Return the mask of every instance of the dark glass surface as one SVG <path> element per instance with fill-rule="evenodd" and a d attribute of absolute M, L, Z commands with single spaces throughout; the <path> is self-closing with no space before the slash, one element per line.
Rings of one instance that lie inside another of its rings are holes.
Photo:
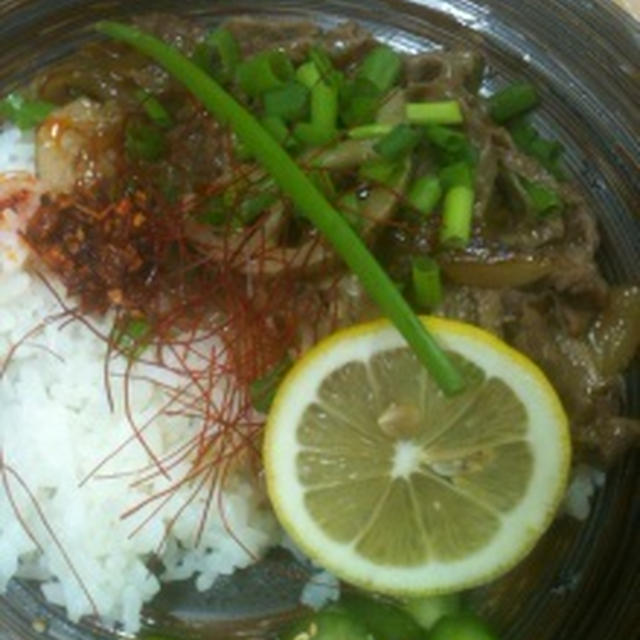
<path fill-rule="evenodd" d="M 491 66 L 487 89 L 507 79 L 528 78 L 537 84 L 545 103 L 538 118 L 541 129 L 564 142 L 568 152 L 568 165 L 600 219 L 603 239 L 600 260 L 610 281 L 640 281 L 640 27 L 610 3 L 585 0 L 470 1 L 454 0 L 293 2 L 157 0 L 119 1 L 51 0 L 0 0 L 0 95 L 95 35 L 88 25 L 104 17 L 121 17 L 150 10 L 167 10 L 198 15 L 211 24 L 226 16 L 246 13 L 296 16 L 329 25 L 348 17 L 359 20 L 377 36 L 408 52 L 435 46 L 475 45 L 483 52 Z M 638 489 L 640 455 L 635 450 L 608 472 L 606 484 L 597 495 L 590 519 L 582 525 L 560 517 L 527 560 L 505 578 L 475 593 L 475 601 L 506 640 L 632 640 L 640 636 L 640 509 Z M 146 629 L 173 637 L 214 638 L 253 634 L 295 615 L 304 571 L 285 555 L 277 553 L 255 567 L 217 583 L 211 591 L 199 595 L 191 585 L 172 584 L 147 610 Z M 113 635 L 90 622 L 70 626 L 61 611 L 43 603 L 36 586 L 14 581 L 0 603 L 0 637 L 32 638 L 82 640 Z M 640 371 L 637 365 L 628 377 L 628 414 L 640 414 Z"/>

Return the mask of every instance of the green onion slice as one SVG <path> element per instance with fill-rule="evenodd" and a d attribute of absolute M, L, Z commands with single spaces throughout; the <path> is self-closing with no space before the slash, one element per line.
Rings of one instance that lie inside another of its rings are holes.
<path fill-rule="evenodd" d="M 383 158 L 387 160 L 397 160 L 410 153 L 420 140 L 421 136 L 419 131 L 407 124 L 401 123 L 396 126 L 385 136 L 374 145 L 374 150 Z"/>
<path fill-rule="evenodd" d="M 0 100 L 0 115 L 13 123 L 22 130 L 26 130 L 31 129 L 37 126 L 48 117 L 51 112 L 56 108 L 56 104 L 40 100 L 31 100 L 26 98 L 19 93 L 15 92 L 7 95 L 4 99 Z"/>
<path fill-rule="evenodd" d="M 463 115 L 458 101 L 454 100 L 440 101 L 414 103 L 408 103 L 406 106 L 406 117 L 409 122 L 415 124 L 459 124 L 463 122 Z"/>
<path fill-rule="evenodd" d="M 426 256 L 420 256 L 412 258 L 412 277 L 413 289 L 415 300 L 418 306 L 423 309 L 429 311 L 438 307 L 442 300 L 442 287 L 440 271 L 438 263 L 432 259 Z"/>
<path fill-rule="evenodd" d="M 439 180 L 436 176 L 430 175 L 425 175 L 416 179 L 410 187 L 406 198 L 409 205 L 424 215 L 430 215 L 442 196 L 442 188 Z"/>
<path fill-rule="evenodd" d="M 488 101 L 490 114 L 494 122 L 503 123 L 536 107 L 540 101 L 536 88 L 532 84 L 525 82 L 518 82 L 510 85 L 493 94 Z"/>
<path fill-rule="evenodd" d="M 277 50 L 261 52 L 237 65 L 235 77 L 240 87 L 251 97 L 256 97 L 271 89 L 280 86 L 293 79 L 295 73 L 292 63 L 284 52 Z"/>
<path fill-rule="evenodd" d="M 452 186 L 446 194 L 443 202 L 442 224 L 440 231 L 440 242 L 444 247 L 461 248 L 468 244 L 470 237 L 474 199 L 474 191 L 470 187 L 463 185 Z"/>
<path fill-rule="evenodd" d="M 357 78 L 367 80 L 377 88 L 379 92 L 384 93 L 391 89 L 395 84 L 400 74 L 402 67 L 402 60 L 399 54 L 386 45 L 379 45 L 372 50 L 363 60 L 357 72 Z"/>

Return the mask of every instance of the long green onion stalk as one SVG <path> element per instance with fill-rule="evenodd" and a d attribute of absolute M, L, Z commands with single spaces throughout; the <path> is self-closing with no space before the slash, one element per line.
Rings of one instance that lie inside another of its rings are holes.
<path fill-rule="evenodd" d="M 366 290 L 395 325 L 446 394 L 457 393 L 464 387 L 464 381 L 457 369 L 411 309 L 386 273 L 354 231 L 286 152 L 246 109 L 242 106 L 213 79 L 174 48 L 132 26 L 114 22 L 102 22 L 97 25 L 98 31 L 115 39 L 123 41 L 157 61 L 199 99 L 212 115 L 232 128 L 236 134 L 254 154 L 259 163 L 268 171 L 281 189 L 325 236 L 352 271 L 357 274 Z"/>

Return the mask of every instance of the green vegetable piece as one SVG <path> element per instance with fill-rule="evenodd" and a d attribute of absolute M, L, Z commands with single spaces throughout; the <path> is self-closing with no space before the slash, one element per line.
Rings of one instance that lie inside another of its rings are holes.
<path fill-rule="evenodd" d="M 9 94 L 0 101 L 0 116 L 7 119 L 21 129 L 26 130 L 34 128 L 43 122 L 56 107 L 56 105 L 52 103 L 40 100 L 30 100 L 23 97 L 20 93 L 15 92 Z"/>
<path fill-rule="evenodd" d="M 130 158 L 135 159 L 140 159 L 152 162 L 159 159 L 166 152 L 166 140 L 162 131 L 156 126 L 132 121 L 126 126 L 125 135 L 125 148 Z"/>
<path fill-rule="evenodd" d="M 281 636 L 281 640 L 373 640 L 363 622 L 353 617 L 340 606 L 333 605 L 293 625 L 286 633 Z"/>
<path fill-rule="evenodd" d="M 240 48 L 233 34 L 228 29 L 220 28 L 208 33 L 203 42 L 197 44 L 193 58 L 194 62 L 206 71 L 211 73 L 221 81 L 226 82 L 233 78 L 241 58 Z"/>
<path fill-rule="evenodd" d="M 282 85 L 293 79 L 295 74 L 293 66 L 287 55 L 278 49 L 259 53 L 239 64 L 236 69 L 236 80 L 240 87 L 251 97 L 257 97 L 269 90 Z"/>
<path fill-rule="evenodd" d="M 318 81 L 311 90 L 311 120 L 307 123 L 298 123 L 293 130 L 294 136 L 302 142 L 310 146 L 321 146 L 327 144 L 336 138 L 337 134 L 338 96 L 337 90 L 322 81 Z"/>
<path fill-rule="evenodd" d="M 457 248 L 466 247 L 470 238 L 474 199 L 474 191 L 466 185 L 453 186 L 446 194 L 443 202 L 442 224 L 440 231 L 440 243 L 446 247 Z"/>
<path fill-rule="evenodd" d="M 534 158 L 550 173 L 555 177 L 560 180 L 566 179 L 565 171 L 562 166 L 561 157 L 564 150 L 562 144 L 557 141 L 545 139 L 540 136 L 535 128 L 523 118 L 517 118 L 508 124 L 509 131 L 516 145 L 520 150 Z"/>
<path fill-rule="evenodd" d="M 560 180 L 566 179 L 566 175 L 561 162 L 561 157 L 564 150 L 563 146 L 557 141 L 545 139 L 540 136 L 533 140 L 525 151 L 527 153 L 538 160 L 547 171 Z"/>
<path fill-rule="evenodd" d="M 351 128 L 347 133 L 348 137 L 356 140 L 361 139 L 380 138 L 390 134 L 393 129 L 392 125 L 380 123 L 371 123 L 373 124 L 363 125 Z"/>
<path fill-rule="evenodd" d="M 407 203 L 425 216 L 431 214 L 442 196 L 442 189 L 440 181 L 436 176 L 430 175 L 420 177 L 413 182 L 408 191 L 406 199 Z"/>
<path fill-rule="evenodd" d="M 374 145 L 374 149 L 380 156 L 386 160 L 397 160 L 409 154 L 421 139 L 421 133 L 417 130 L 409 125 L 402 123 L 393 128 L 390 133 L 385 136 Z"/>
<path fill-rule="evenodd" d="M 326 129 L 312 122 L 310 123 L 299 123 L 294 127 L 293 134 L 297 140 L 307 146 L 312 147 L 322 146 L 327 144 L 334 140 L 338 132 L 333 128 Z"/>
<path fill-rule="evenodd" d="M 357 72 L 357 78 L 366 80 L 370 82 L 377 88 L 380 93 L 384 93 L 388 91 L 396 84 L 402 68 L 402 57 L 387 45 L 379 45 L 372 50 L 363 60 Z"/>
<path fill-rule="evenodd" d="M 114 328 L 115 336 L 115 344 L 120 351 L 132 360 L 137 360 L 149 344 L 151 333 L 151 328 L 148 322 L 141 318 L 130 318 L 123 323 L 120 328 Z"/>
<path fill-rule="evenodd" d="M 173 121 L 169 113 L 153 94 L 149 93 L 142 89 L 137 89 L 135 95 L 143 107 L 147 115 L 153 123 L 162 128 L 168 128 L 172 126 Z"/>
<path fill-rule="evenodd" d="M 424 630 L 430 630 L 439 620 L 445 616 L 457 613 L 461 606 L 459 594 L 450 594 L 436 595 L 410 599 L 404 602 L 402 606 Z"/>
<path fill-rule="evenodd" d="M 498 640 L 497 636 L 491 631 L 485 623 L 476 616 L 470 613 L 461 613 L 459 614 L 447 615 L 439 620 L 427 635 L 427 640 Z"/>
<path fill-rule="evenodd" d="M 464 134 L 449 127 L 441 125 L 432 124 L 424 127 L 425 136 L 434 149 L 441 164 L 451 164 L 458 161 L 463 161 L 469 164 L 475 164 L 477 157 L 477 152 Z"/>
<path fill-rule="evenodd" d="M 256 410 L 266 414 L 269 410 L 275 396 L 278 387 L 286 374 L 292 365 L 292 361 L 289 357 L 285 357 L 263 376 L 251 382 L 249 389 L 251 400 L 253 405 Z"/>
<path fill-rule="evenodd" d="M 343 83 L 340 90 L 340 117 L 343 123 L 348 127 L 352 127 L 370 122 L 374 119 L 383 96 L 378 89 L 372 82 L 365 78 L 356 78 L 348 82 Z"/>
<path fill-rule="evenodd" d="M 564 207 L 564 203 L 556 191 L 538 182 L 532 182 L 525 179 L 521 179 L 522 185 L 526 193 L 532 209 L 538 217 L 544 217 L 555 214 L 561 213 Z"/>
<path fill-rule="evenodd" d="M 493 94 L 488 100 L 489 108 L 489 112 L 493 120 L 498 123 L 503 123 L 536 107 L 540 101 L 536 88 L 532 84 L 525 82 L 520 82 L 512 84 Z"/>
<path fill-rule="evenodd" d="M 310 91 L 306 86 L 296 81 L 292 81 L 263 93 L 263 99 L 265 112 L 267 116 L 280 118 L 285 121 L 293 121 L 305 118 L 309 109 Z"/>
<path fill-rule="evenodd" d="M 303 85 L 309 89 L 312 89 L 322 78 L 317 66 L 314 61 L 309 61 L 299 66 L 295 73 L 296 79 Z"/>
<path fill-rule="evenodd" d="M 229 124 L 236 133 L 253 151 L 258 161 L 271 175 L 282 190 L 327 239 L 346 264 L 359 278 L 364 288 L 394 324 L 446 394 L 453 394 L 462 390 L 465 384 L 460 372 L 412 310 L 387 274 L 356 233 L 318 190 L 287 153 L 245 108 L 203 71 L 174 48 L 135 27 L 115 22 L 101 22 L 96 26 L 100 32 L 127 43 L 159 62 L 169 73 L 181 81 L 202 103 L 212 115 Z"/>
<path fill-rule="evenodd" d="M 444 167 L 439 173 L 440 182 L 444 190 L 448 190 L 455 186 L 464 186 L 472 188 L 474 183 L 474 172 L 472 168 L 467 162 L 461 161 Z"/>
<path fill-rule="evenodd" d="M 430 143 L 439 148 L 452 152 L 458 152 L 468 144 L 467 137 L 461 132 L 446 126 L 434 124 L 429 124 L 424 127 L 425 136 Z"/>
<path fill-rule="evenodd" d="M 333 64 L 326 50 L 316 46 L 315 46 L 310 49 L 309 56 L 311 62 L 315 64 L 317 70 L 320 76 L 325 83 L 337 89 L 341 86 L 344 80 L 344 75 L 334 68 Z"/>
<path fill-rule="evenodd" d="M 340 602 L 353 617 L 363 622 L 369 632 L 374 638 L 382 640 L 422 640 L 423 634 L 422 630 L 412 617 L 398 606 L 381 600 L 370 598 L 360 594 L 348 593 L 343 596 Z"/>
<path fill-rule="evenodd" d="M 426 125 L 429 124 L 459 124 L 463 122 L 463 115 L 458 101 L 454 100 L 449 100 L 445 101 L 438 101 L 415 103 L 407 103 L 406 108 L 406 118 L 410 123 Z"/>
<path fill-rule="evenodd" d="M 537 130 L 524 118 L 517 118 L 508 124 L 508 129 L 516 145 L 523 150 L 529 147 L 534 140 L 539 137 Z"/>
<path fill-rule="evenodd" d="M 420 256 L 412 258 L 412 278 L 414 298 L 419 308 L 426 311 L 430 311 L 436 309 L 440 304 L 443 298 L 440 270 L 438 263 L 426 256 Z"/>

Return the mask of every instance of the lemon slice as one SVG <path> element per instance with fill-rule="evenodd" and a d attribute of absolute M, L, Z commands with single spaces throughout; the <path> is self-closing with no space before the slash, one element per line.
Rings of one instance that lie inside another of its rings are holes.
<path fill-rule="evenodd" d="M 422 318 L 428 328 L 458 364 L 468 383 L 463 394 L 446 398 L 394 328 L 385 320 L 344 329 L 315 346 L 295 365 L 280 386 L 268 418 L 263 451 L 269 496 L 285 530 L 311 558 L 346 581 L 368 589 L 396 595 L 413 595 L 457 590 L 483 583 L 506 571 L 528 552 L 550 523 L 566 487 L 570 456 L 570 441 L 566 416 L 552 386 L 532 362 L 490 334 L 467 324 L 442 319 Z"/>

